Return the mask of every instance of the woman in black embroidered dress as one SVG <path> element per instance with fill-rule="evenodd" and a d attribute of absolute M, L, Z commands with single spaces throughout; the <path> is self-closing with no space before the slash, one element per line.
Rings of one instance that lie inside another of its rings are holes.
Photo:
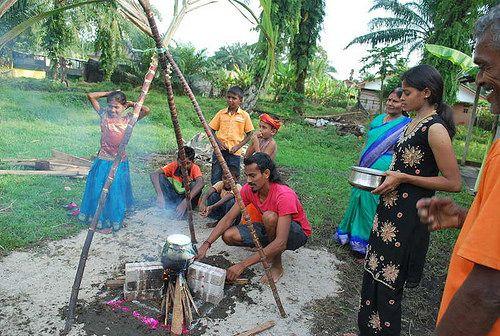
<path fill-rule="evenodd" d="M 429 233 L 425 225 L 420 223 L 415 203 L 421 198 L 433 196 L 436 190 L 458 192 L 461 188 L 461 181 L 458 167 L 451 143 L 451 139 L 455 132 L 451 109 L 442 102 L 443 88 L 442 77 L 436 69 L 427 65 L 418 65 L 402 75 L 403 97 L 403 110 L 416 112 L 416 116 L 406 128 L 395 147 L 393 160 L 384 183 L 372 192 L 381 195 L 369 240 L 369 246 L 366 254 L 358 324 L 360 335 L 399 335 L 401 327 L 401 303 L 403 287 L 416 287 L 420 282 L 429 241 Z"/>

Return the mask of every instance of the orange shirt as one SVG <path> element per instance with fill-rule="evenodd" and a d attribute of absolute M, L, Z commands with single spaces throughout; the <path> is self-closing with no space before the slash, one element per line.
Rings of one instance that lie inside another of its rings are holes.
<path fill-rule="evenodd" d="M 455 293 L 465 280 L 476 263 L 500 271 L 500 213 L 497 209 L 500 205 L 500 140 L 496 140 L 491 149 L 485 162 L 478 192 L 468 213 L 453 251 L 444 292 L 438 317 L 438 324 Z M 500 336 L 500 319 L 498 319 L 487 336 Z"/>
<path fill-rule="evenodd" d="M 216 133 L 217 138 L 229 149 L 238 144 L 244 139 L 247 133 L 254 130 L 254 128 L 250 117 L 248 113 L 239 107 L 236 113 L 229 113 L 227 108 L 218 111 L 211 121 L 209 125 Z M 241 149 L 234 154 L 241 155 Z"/>
<path fill-rule="evenodd" d="M 182 182 L 182 174 L 176 175 L 175 174 L 176 171 L 178 167 L 179 166 L 177 161 L 174 161 L 162 167 L 162 169 L 166 177 L 171 177 L 180 182 Z M 200 177 L 202 177 L 202 173 L 201 170 L 198 165 L 197 165 L 193 163 L 191 166 L 190 173 L 188 178 L 190 182 Z"/>

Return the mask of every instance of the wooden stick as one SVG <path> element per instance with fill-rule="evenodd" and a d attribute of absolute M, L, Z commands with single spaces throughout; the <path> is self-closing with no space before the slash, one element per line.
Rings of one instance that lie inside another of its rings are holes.
<path fill-rule="evenodd" d="M 179 274 L 176 281 L 174 296 L 173 311 L 172 321 L 171 326 L 171 334 L 178 335 L 182 334 L 183 319 L 182 304 L 181 274 Z"/>
<path fill-rule="evenodd" d="M 109 189 L 114 179 L 115 172 L 122 159 L 122 154 L 131 137 L 134 126 L 138 119 L 140 111 L 156 71 L 157 65 L 156 61 L 153 59 L 144 80 L 141 92 L 133 110 L 133 116 L 129 121 L 122 140 L 119 146 L 117 154 L 109 171 L 108 176 L 102 190 L 96 210 L 89 228 L 87 234 L 81 254 L 71 293 L 68 309 L 68 314 L 65 326 L 62 334 L 66 334 L 70 331 L 75 319 L 75 314 L 77 299 L 90 247 L 97 225 L 98 220 L 103 210 L 109 191 Z"/>
<path fill-rule="evenodd" d="M 0 170 L 0 175 L 37 175 L 54 176 L 77 177 L 82 178 L 88 174 L 88 170 L 65 171 L 47 170 Z"/>
<path fill-rule="evenodd" d="M 189 300 L 197 315 L 200 316 L 198 309 L 192 296 L 190 291 L 189 287 L 186 287 L 186 292 Z"/>
<path fill-rule="evenodd" d="M 270 287 L 279 310 L 281 316 L 285 317 L 286 313 L 281 302 L 276 285 L 273 279 L 270 271 L 270 267 L 249 215 L 246 211 L 245 207 L 234 180 L 223 157 L 220 149 L 210 128 L 192 91 L 182 73 L 170 53 L 166 49 L 162 49 L 162 46 L 155 20 L 149 4 L 148 0 L 138 0 L 146 13 L 158 50 L 158 56 L 161 67 L 166 69 L 166 58 L 179 78 L 184 90 L 190 99 L 201 122 L 204 128 L 218 161 L 220 164 L 226 178 L 230 183 L 232 191 L 235 196 L 243 216 L 246 221 L 254 243 L 258 250 L 260 260 L 263 265 L 268 281 Z"/>
<path fill-rule="evenodd" d="M 164 84 L 167 94 L 167 99 L 170 113 L 178 148 L 179 155 L 179 159 L 181 162 L 181 169 L 183 184 L 185 191 L 185 197 L 187 204 L 188 223 L 190 234 L 192 244 L 197 244 L 193 220 L 193 214 L 190 194 L 189 175 L 187 168 L 187 160 L 184 149 L 184 143 L 180 126 L 178 119 L 178 115 L 174 99 L 174 95 L 170 77 L 169 68 L 166 59 L 159 53 L 159 61 Z M 140 3 L 146 13 L 157 48 L 161 49 L 163 46 L 156 24 L 154 20 L 149 1 L 145 0 L 139 0 Z"/>
<path fill-rule="evenodd" d="M 249 330 L 233 335 L 235 336 L 253 336 L 258 334 L 275 326 L 275 321 L 271 321 L 268 321 Z"/>
<path fill-rule="evenodd" d="M 73 163 L 79 165 L 87 166 L 90 167 L 92 163 L 90 160 L 79 157 L 62 152 L 55 149 L 51 149 L 52 155 L 53 158 L 58 161 L 62 161 L 64 163 Z"/>

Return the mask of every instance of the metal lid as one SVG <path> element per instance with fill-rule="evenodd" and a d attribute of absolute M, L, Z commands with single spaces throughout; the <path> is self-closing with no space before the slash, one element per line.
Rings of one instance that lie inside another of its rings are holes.
<path fill-rule="evenodd" d="M 182 245 L 186 245 L 191 244 L 191 240 L 190 237 L 187 236 L 182 234 L 174 234 L 167 237 L 167 241 L 169 244 Z"/>
<path fill-rule="evenodd" d="M 381 176 L 385 176 L 385 172 L 383 171 L 378 170 L 369 168 L 356 166 L 352 166 L 351 169 L 353 171 L 370 174 L 371 175 Z"/>

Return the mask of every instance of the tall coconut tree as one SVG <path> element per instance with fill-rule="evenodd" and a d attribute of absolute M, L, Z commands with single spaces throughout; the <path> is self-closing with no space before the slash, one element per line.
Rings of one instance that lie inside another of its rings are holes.
<path fill-rule="evenodd" d="M 372 12 L 381 9 L 385 10 L 390 16 L 373 18 L 369 23 L 370 32 L 364 35 L 359 36 L 352 40 L 346 47 L 347 48 L 355 44 L 370 44 L 374 46 L 379 44 L 409 46 L 409 54 L 417 50 L 422 50 L 424 44 L 432 33 L 434 28 L 431 10 L 429 4 L 435 0 L 423 0 L 416 2 L 411 2 L 403 3 L 398 0 L 374 0 L 374 4 L 369 11 Z"/>

